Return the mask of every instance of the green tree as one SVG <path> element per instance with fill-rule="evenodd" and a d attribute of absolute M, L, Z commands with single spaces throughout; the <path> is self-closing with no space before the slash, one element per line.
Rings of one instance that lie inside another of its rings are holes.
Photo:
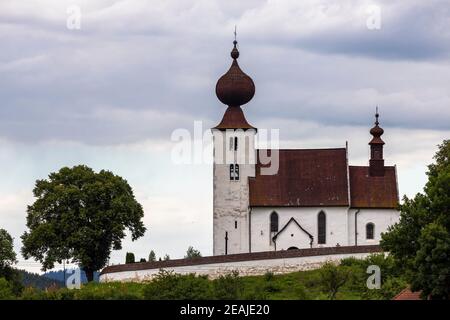
<path fill-rule="evenodd" d="M 201 255 L 200 251 L 196 250 L 191 246 L 189 246 L 187 250 L 186 255 L 183 257 L 186 259 L 190 259 L 194 258 L 201 257 Z"/>
<path fill-rule="evenodd" d="M 143 235 L 146 230 L 142 222 L 143 214 L 142 206 L 136 201 L 132 189 L 124 179 L 108 171 L 103 170 L 97 173 L 87 166 L 80 165 L 72 168 L 64 167 L 58 172 L 50 174 L 48 180 L 37 180 L 33 191 L 36 201 L 27 208 L 27 226 L 29 230 L 22 235 L 23 248 L 22 253 L 26 259 L 33 257 L 41 262 L 44 270 L 53 268 L 56 262 L 61 263 L 65 258 L 77 264 L 85 271 L 88 281 L 92 281 L 94 272 L 105 266 L 112 250 L 119 250 L 127 228 L 131 232 L 132 240 L 136 240 Z"/>
<path fill-rule="evenodd" d="M 16 257 L 16 253 L 14 252 L 13 245 L 13 239 L 9 233 L 4 229 L 0 229 L 0 268 L 2 268 L 9 267 L 17 262 Z"/>
<path fill-rule="evenodd" d="M 331 262 L 327 262 L 321 267 L 319 271 L 320 277 L 320 283 L 323 288 L 328 294 L 328 299 L 334 300 L 340 288 L 345 285 L 351 274 L 349 268 L 345 266 L 337 266 Z"/>
<path fill-rule="evenodd" d="M 170 256 L 167 254 L 166 254 L 163 259 L 165 261 L 169 261 L 170 260 Z"/>
<path fill-rule="evenodd" d="M 423 192 L 418 194 L 412 199 L 404 197 L 404 202 L 400 207 L 400 222 L 389 228 L 388 232 L 382 235 L 381 244 L 384 250 L 389 251 L 394 258 L 398 267 L 403 271 L 413 291 L 422 290 L 422 298 L 443 299 L 450 299 L 450 161 L 450 140 L 445 140 L 440 146 L 434 158 L 436 162 L 428 166 L 428 179 Z"/>
<path fill-rule="evenodd" d="M 148 260 L 149 262 L 153 262 L 156 261 L 156 255 L 154 251 L 152 249 L 149 254 Z"/>
<path fill-rule="evenodd" d="M 0 278 L 0 300 L 11 300 L 16 298 L 15 294 L 14 294 L 12 286 L 9 281 L 8 281 L 4 278 Z"/>
<path fill-rule="evenodd" d="M 12 267 L 17 262 L 16 258 L 16 254 L 13 248 L 13 239 L 9 233 L 5 229 L 0 229 L 0 278 L 2 278 L 6 281 L 8 281 L 8 291 L 10 288 L 15 295 L 20 295 L 23 288 L 21 276 L 18 270 Z"/>
<path fill-rule="evenodd" d="M 126 258 L 125 263 L 128 264 L 135 263 L 135 257 L 134 253 L 131 252 L 127 252 L 126 254 Z"/>

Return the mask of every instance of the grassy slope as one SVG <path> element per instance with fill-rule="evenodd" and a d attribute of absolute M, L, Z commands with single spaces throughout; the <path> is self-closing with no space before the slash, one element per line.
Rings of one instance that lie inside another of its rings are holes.
<path fill-rule="evenodd" d="M 318 270 L 297 272 L 281 275 L 270 276 L 269 280 L 267 276 L 256 276 L 240 277 L 242 291 L 240 299 L 308 300 L 317 300 L 328 299 L 327 291 L 326 293 L 318 283 L 320 276 Z M 28 292 L 24 295 L 23 299 L 145 299 L 145 291 L 148 284 L 144 283 L 136 283 L 132 282 L 128 283 L 112 282 L 114 283 L 92 283 L 84 286 L 79 290 L 71 290 L 63 289 L 48 293 Z M 369 299 L 374 298 L 364 295 L 364 291 L 354 287 L 350 282 L 341 288 L 337 294 L 336 299 L 341 300 L 352 300 Z M 208 299 L 215 299 L 213 295 Z M 382 297 L 376 297 L 377 300 Z M 398 293 L 401 289 L 397 289 Z"/>
<path fill-rule="evenodd" d="M 211 281 L 205 277 L 198 277 L 191 275 L 184 276 L 163 272 L 153 281 L 144 283 L 122 283 L 118 282 L 106 283 L 92 283 L 82 286 L 80 290 L 72 290 L 51 288 L 45 292 L 31 288 L 25 289 L 20 298 L 25 299 L 222 299 L 272 299 L 307 300 L 328 299 L 330 292 L 327 288 L 334 278 L 347 274 L 345 283 L 338 291 L 335 298 L 339 300 L 380 299 L 389 299 L 406 287 L 406 283 L 403 279 L 400 271 L 394 265 L 391 258 L 387 257 L 380 255 L 373 255 L 363 260 L 359 260 L 352 258 L 344 259 L 339 266 L 327 264 L 319 269 L 307 271 L 302 271 L 279 275 L 267 274 L 260 276 L 247 276 L 239 277 L 231 274 Z M 366 273 L 367 267 L 372 265 L 380 266 L 382 277 L 381 289 L 375 290 L 369 290 L 366 285 L 368 274 Z"/>

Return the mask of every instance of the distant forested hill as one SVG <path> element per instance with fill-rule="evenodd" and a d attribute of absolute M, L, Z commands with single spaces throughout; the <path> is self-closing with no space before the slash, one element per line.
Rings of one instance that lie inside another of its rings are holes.
<path fill-rule="evenodd" d="M 64 274 L 63 270 L 60 270 L 56 271 L 50 271 L 42 275 L 50 279 L 54 279 L 61 282 L 64 282 Z M 66 272 L 66 279 L 71 276 L 74 272 L 74 269 L 67 269 Z M 81 273 L 81 277 L 82 283 L 86 283 L 87 279 L 85 274 L 82 270 Z M 94 275 L 94 281 L 97 282 L 99 281 L 99 272 L 95 272 Z"/>
<path fill-rule="evenodd" d="M 21 277 L 22 283 L 25 287 L 29 287 L 30 286 L 44 290 L 45 289 L 54 286 L 60 288 L 64 286 L 63 282 L 55 279 L 51 279 L 42 275 L 37 274 L 35 273 L 31 273 L 27 271 L 23 270 L 18 270 L 18 273 L 19 271 Z"/>

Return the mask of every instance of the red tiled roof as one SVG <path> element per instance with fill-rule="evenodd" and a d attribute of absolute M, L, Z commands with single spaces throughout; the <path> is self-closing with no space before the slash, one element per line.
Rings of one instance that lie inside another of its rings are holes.
<path fill-rule="evenodd" d="M 420 291 L 416 292 L 412 292 L 409 288 L 407 288 L 403 290 L 392 299 L 393 300 L 422 300 L 420 296 L 421 292 Z"/>
<path fill-rule="evenodd" d="M 395 167 L 389 166 L 385 167 L 385 176 L 369 176 L 369 167 L 359 166 L 349 166 L 350 184 L 350 189 L 351 207 L 362 208 L 396 208 L 398 204 L 398 195 L 396 173 Z"/>
<path fill-rule="evenodd" d="M 279 150 L 279 169 L 277 175 L 261 175 L 261 164 L 258 156 L 258 163 L 256 166 L 256 178 L 249 178 L 250 196 L 250 206 L 349 206 L 346 149 L 344 148 L 337 149 L 304 149 L 288 150 L 290 149 Z"/>
<path fill-rule="evenodd" d="M 256 166 L 256 178 L 249 178 L 250 198 L 250 206 L 291 206 L 295 207 L 314 206 L 349 206 L 357 208 L 396 208 L 398 204 L 398 194 L 396 172 L 396 168 L 391 166 L 385 167 L 385 176 L 369 176 L 369 166 L 349 166 L 349 179 L 347 175 L 346 148 L 336 149 L 289 149 L 279 150 L 279 169 L 276 175 L 261 175 L 262 166 L 258 155 L 258 162 Z M 350 201 L 347 195 L 350 188 Z"/>
<path fill-rule="evenodd" d="M 256 129 L 248 123 L 241 108 L 241 107 L 230 106 L 227 109 L 220 124 L 213 129 Z"/>

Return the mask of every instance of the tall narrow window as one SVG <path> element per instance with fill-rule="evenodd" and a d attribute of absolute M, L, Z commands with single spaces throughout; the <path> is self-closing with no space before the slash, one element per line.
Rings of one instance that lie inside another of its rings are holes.
<path fill-rule="evenodd" d="M 234 150 L 234 137 L 230 137 L 229 140 L 229 149 L 230 151 Z"/>
<path fill-rule="evenodd" d="M 238 149 L 238 137 L 235 137 L 234 140 L 234 150 L 237 151 Z"/>
<path fill-rule="evenodd" d="M 270 231 L 273 232 L 278 232 L 278 215 L 275 211 L 271 213 L 270 218 Z"/>
<path fill-rule="evenodd" d="M 368 223 L 366 226 L 366 239 L 374 239 L 374 224 L 372 223 Z"/>
<path fill-rule="evenodd" d="M 235 229 L 237 229 L 237 225 L 238 225 L 237 221 L 235 221 Z"/>
<path fill-rule="evenodd" d="M 324 212 L 322 210 L 318 215 L 318 244 L 325 244 L 326 242 L 326 216 Z"/>
<path fill-rule="evenodd" d="M 230 180 L 235 180 L 235 169 L 234 164 L 230 164 Z"/>
<path fill-rule="evenodd" d="M 234 166 L 234 178 L 235 180 L 239 180 L 239 166 L 240 165 L 236 164 Z"/>

